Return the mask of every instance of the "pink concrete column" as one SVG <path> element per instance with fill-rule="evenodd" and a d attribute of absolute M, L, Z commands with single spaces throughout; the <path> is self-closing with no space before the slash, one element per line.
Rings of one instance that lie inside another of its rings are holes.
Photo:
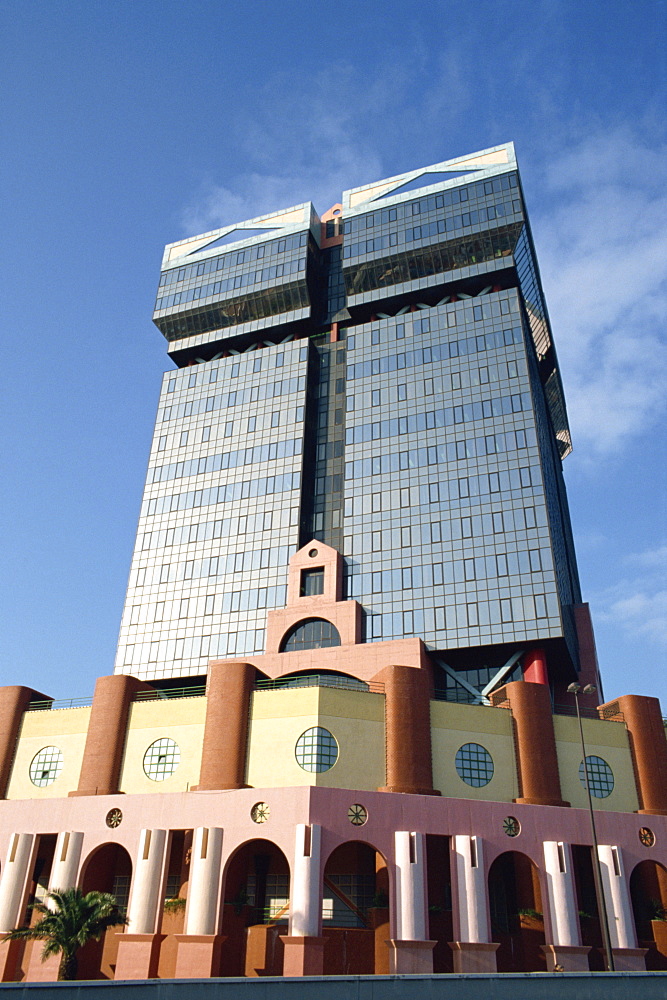
<path fill-rule="evenodd" d="M 8 855 L 4 862 L 0 879 L 0 936 L 20 925 L 24 916 L 27 892 L 27 884 L 36 836 L 30 833 L 14 833 L 10 838 Z M 3 942 L 0 946 L 0 982 L 13 981 L 16 977 L 16 964 L 22 948 L 21 942 Z"/>
<path fill-rule="evenodd" d="M 141 831 L 139 849 L 136 857 L 128 913 L 128 931 L 117 935 L 119 944 L 115 975 L 117 980 L 126 980 L 156 978 L 160 945 L 165 936 L 157 933 L 158 907 L 160 906 L 167 838 L 166 830 L 159 829 L 145 829 Z"/>
<path fill-rule="evenodd" d="M 598 845 L 598 856 L 600 861 L 604 901 L 608 916 L 609 932 L 616 971 L 643 971 L 646 967 L 645 959 L 646 949 L 638 948 L 628 887 L 623 868 L 622 853 L 619 847 L 607 845 Z"/>
<path fill-rule="evenodd" d="M 543 649 L 533 649 L 524 655 L 523 662 L 523 671 L 524 681 L 548 685 L 549 683 L 547 667 L 546 655 Z"/>
<path fill-rule="evenodd" d="M 325 940 L 320 935 L 320 926 L 322 901 L 321 888 L 321 825 L 296 824 L 295 845 L 292 881 L 290 889 L 290 915 L 289 934 L 281 937 L 284 947 L 283 976 L 323 975 L 323 952 Z"/>
<path fill-rule="evenodd" d="M 221 947 L 225 937 L 216 933 L 221 883 L 221 864 L 223 837 L 223 829 L 218 827 L 201 827 L 194 830 L 184 934 L 177 936 L 176 978 L 196 978 L 218 975 Z"/>
<path fill-rule="evenodd" d="M 76 831 L 58 833 L 51 873 L 49 880 L 49 891 L 69 889 L 76 885 L 84 834 Z M 33 947 L 25 979 L 30 982 L 48 982 L 57 981 L 61 955 L 52 956 L 44 961 L 41 960 L 42 944 L 37 942 Z"/>
<path fill-rule="evenodd" d="M 458 940 L 449 943 L 453 951 L 454 971 L 461 973 L 475 972 L 484 973 L 493 973 L 497 971 L 496 954 L 499 944 L 490 941 L 490 923 L 483 855 L 483 843 L 479 837 L 458 834 L 452 839 L 455 858 L 454 872 L 456 881 L 456 912 L 455 932 L 458 924 Z"/>
<path fill-rule="evenodd" d="M 436 942 L 427 939 L 427 894 L 425 860 L 425 838 L 423 832 L 395 831 L 396 896 L 395 937 L 388 942 L 390 950 L 390 974 L 433 973 L 433 952 Z"/>
<path fill-rule="evenodd" d="M 577 904 L 573 876 L 571 849 L 569 844 L 549 841 L 543 844 L 548 891 L 548 901 L 551 932 L 551 943 L 542 946 L 547 959 L 547 967 L 550 972 L 555 965 L 560 965 L 566 972 L 589 971 L 588 956 L 590 948 L 582 946 L 577 913 Z"/>
<path fill-rule="evenodd" d="M 0 687 L 0 798 L 5 798 L 15 751 L 18 734 L 23 714 L 29 703 L 34 692 L 29 688 L 17 686 Z"/>

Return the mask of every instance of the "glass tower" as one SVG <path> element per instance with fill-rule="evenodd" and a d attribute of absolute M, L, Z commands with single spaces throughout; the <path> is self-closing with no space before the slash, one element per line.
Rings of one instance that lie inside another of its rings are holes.
<path fill-rule="evenodd" d="M 309 203 L 169 245 L 165 251 L 154 316 L 176 367 L 164 375 L 119 643 L 116 671 L 158 681 L 203 675 L 210 659 L 249 657 L 263 652 L 267 611 L 285 604 L 288 559 L 314 537 L 340 550 L 345 562 L 345 595 L 363 605 L 365 642 L 419 636 L 442 668 L 442 685 L 454 700 L 472 700 L 501 669 L 513 680 L 526 650 L 545 649 L 552 681 L 575 676 L 580 665 L 573 609 L 581 601 L 561 464 L 571 447 L 560 377 L 512 144 L 507 144 L 345 192 L 341 203 L 319 218 Z"/>

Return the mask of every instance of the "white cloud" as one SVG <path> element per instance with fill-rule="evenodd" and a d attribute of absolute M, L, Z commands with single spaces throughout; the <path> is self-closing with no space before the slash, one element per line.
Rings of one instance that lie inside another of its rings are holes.
<path fill-rule="evenodd" d="M 590 456 L 619 449 L 656 422 L 665 409 L 667 372 L 667 341 L 664 334 L 667 315 L 667 197 L 660 168 L 663 150 L 650 147 L 626 128 L 592 137 L 551 160 L 544 176 L 545 189 L 551 200 L 550 208 L 536 215 L 540 263 L 563 374 L 574 441 L 581 443 Z"/>
<path fill-rule="evenodd" d="M 596 598 L 601 609 L 600 620 L 619 626 L 631 637 L 642 636 L 661 646 L 667 646 L 667 588 L 666 584 L 667 562 L 667 544 L 641 552 L 628 554 L 622 562 L 630 568 L 641 571 L 640 575 L 629 576 L 610 587 Z"/>

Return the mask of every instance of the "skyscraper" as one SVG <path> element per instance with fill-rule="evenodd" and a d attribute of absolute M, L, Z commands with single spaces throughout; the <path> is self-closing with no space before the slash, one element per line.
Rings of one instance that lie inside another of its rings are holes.
<path fill-rule="evenodd" d="M 352 190 L 320 221 L 309 203 L 169 245 L 165 251 L 154 317 L 177 367 L 164 376 L 115 670 L 151 680 L 204 674 L 209 659 L 263 653 L 267 611 L 285 604 L 288 559 L 313 537 L 335 548 L 344 558 L 344 596 L 360 601 L 365 642 L 420 636 L 441 667 L 440 682 L 455 700 L 469 700 L 493 681 L 519 676 L 528 651 L 538 649 L 538 671 L 547 662 L 552 686 L 576 677 L 581 665 L 573 609 L 581 600 L 561 464 L 571 447 L 561 382 L 512 144 L 508 144 Z"/>

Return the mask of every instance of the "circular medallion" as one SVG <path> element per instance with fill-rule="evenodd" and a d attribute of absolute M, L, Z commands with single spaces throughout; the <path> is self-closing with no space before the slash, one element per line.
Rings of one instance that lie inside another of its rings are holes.
<path fill-rule="evenodd" d="M 267 802 L 258 802 L 252 807 L 250 815 L 253 822 L 260 824 L 267 822 L 270 816 L 270 808 Z"/>
<path fill-rule="evenodd" d="M 314 548 L 310 550 L 309 550 L 308 554 L 310 558 L 315 558 L 318 554 L 318 550 Z"/>
<path fill-rule="evenodd" d="M 513 838 L 519 835 L 521 828 L 519 821 L 515 817 L 509 816 L 503 820 L 503 829 L 506 835 Z"/>
<path fill-rule="evenodd" d="M 366 808 L 362 804 L 354 803 L 348 810 L 348 819 L 353 826 L 361 826 L 366 823 L 368 816 Z"/>
<path fill-rule="evenodd" d="M 647 827 L 641 827 L 638 832 L 639 839 L 642 845 L 646 847 L 653 847 L 655 843 L 655 836 L 652 830 Z"/>
<path fill-rule="evenodd" d="M 109 828 L 114 829 L 118 827 L 121 824 L 123 817 L 122 811 L 118 808 L 113 808 L 106 814 L 106 824 Z"/>

